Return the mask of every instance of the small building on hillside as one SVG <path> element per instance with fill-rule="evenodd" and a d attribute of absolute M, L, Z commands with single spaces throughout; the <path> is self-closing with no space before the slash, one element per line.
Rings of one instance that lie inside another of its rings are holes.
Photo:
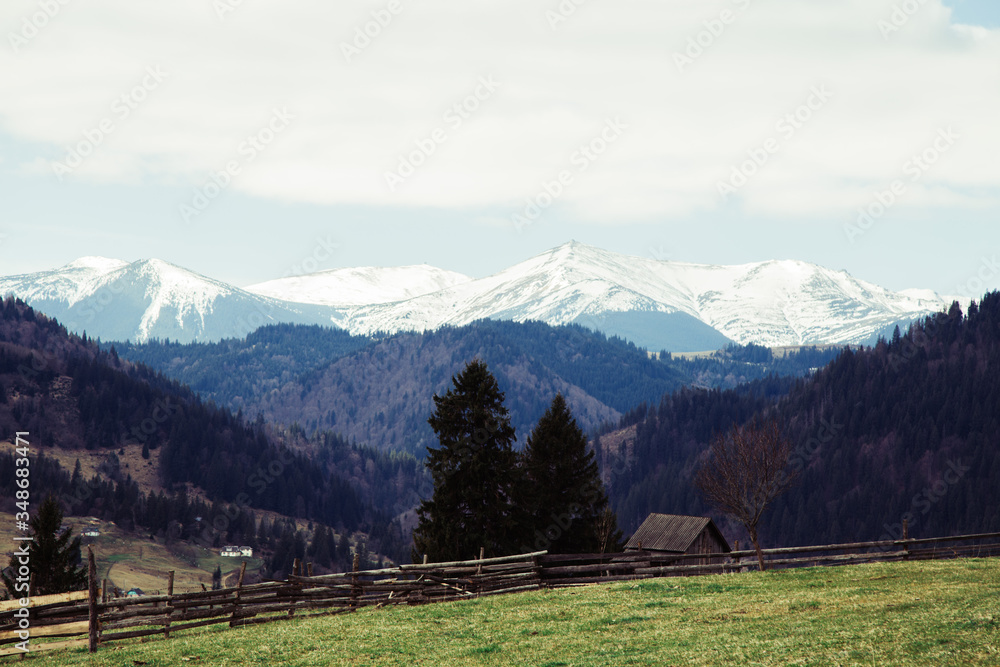
<path fill-rule="evenodd" d="M 84 531 L 83 535 L 86 537 L 100 537 L 100 531 L 96 529 L 92 528 Z"/>
<path fill-rule="evenodd" d="M 662 514 L 654 513 L 649 515 L 625 546 L 625 551 L 645 551 L 680 555 L 691 554 L 715 554 L 732 552 L 728 542 L 711 518 Z M 693 565 L 720 562 L 724 559 L 702 559 L 697 562 L 691 560 L 684 563 Z"/>
<path fill-rule="evenodd" d="M 140 597 L 144 595 L 144 593 L 141 589 L 137 588 L 133 588 L 126 592 L 126 597 Z"/>
<path fill-rule="evenodd" d="M 220 552 L 220 556 L 225 557 L 253 557 L 253 548 L 248 546 L 224 546 Z"/>

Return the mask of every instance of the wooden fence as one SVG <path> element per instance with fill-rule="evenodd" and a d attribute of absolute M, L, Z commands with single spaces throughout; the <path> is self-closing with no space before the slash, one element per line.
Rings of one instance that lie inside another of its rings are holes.
<path fill-rule="evenodd" d="M 659 577 L 742 572 L 759 567 L 753 550 L 716 554 L 679 555 L 639 551 L 616 554 L 553 555 L 543 552 L 443 563 L 412 564 L 378 570 L 358 571 L 347 573 L 313 576 L 309 564 L 305 574 L 297 561 L 288 580 L 244 585 L 245 562 L 235 588 L 173 595 L 173 572 L 169 575 L 166 596 L 112 597 L 98 588 L 93 553 L 89 552 L 90 591 L 32 598 L 29 615 L 30 637 L 46 639 L 43 643 L 30 642 L 30 651 L 88 646 L 92 652 L 108 642 L 161 635 L 167 638 L 178 632 L 218 624 L 238 627 L 318 615 L 345 613 L 369 606 L 412 605 L 473 598 L 524 591 Z M 764 550 L 767 568 L 799 567 L 910 560 L 1000 556 L 1000 532 L 943 538 L 900 540 Z M 18 600 L 0 603 L 0 656 L 23 654 Z M 49 638 L 73 638 L 50 643 Z"/>

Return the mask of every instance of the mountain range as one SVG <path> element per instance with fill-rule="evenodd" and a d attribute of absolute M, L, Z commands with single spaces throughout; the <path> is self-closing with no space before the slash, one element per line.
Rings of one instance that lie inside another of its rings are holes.
<path fill-rule="evenodd" d="M 131 262 L 95 257 L 82 258 L 56 270 L 0 277 L 0 294 L 13 294 L 65 324 L 69 330 L 108 340 L 146 341 L 154 338 L 202 342 L 243 337 L 263 325 L 279 323 L 318 324 L 340 328 L 354 334 L 434 330 L 447 326 L 460 326 L 483 319 L 523 321 L 538 320 L 553 325 L 576 323 L 649 349 L 681 352 L 719 349 L 732 342 L 777 346 L 872 343 L 898 325 L 947 308 L 949 301 L 927 291 L 894 292 L 834 270 L 800 261 L 772 261 L 731 266 L 693 264 L 622 255 L 571 241 L 490 276 L 475 278 L 429 266 L 347 268 L 279 279 L 239 288 L 154 258 Z"/>

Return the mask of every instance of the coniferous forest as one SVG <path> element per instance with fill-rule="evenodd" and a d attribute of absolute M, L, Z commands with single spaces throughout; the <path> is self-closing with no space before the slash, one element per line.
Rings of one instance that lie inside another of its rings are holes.
<path fill-rule="evenodd" d="M 12 298 L 0 304 L 0 438 L 9 439 L 17 429 L 30 431 L 40 453 L 33 469 L 33 481 L 59 498 L 67 515 L 100 517 L 141 535 L 207 544 L 248 543 L 267 553 L 267 573 L 287 572 L 293 558 L 309 558 L 323 569 L 346 569 L 355 550 L 373 564 L 383 555 L 398 561 L 411 557 L 413 519 L 399 521 L 435 491 L 433 460 L 424 457 L 441 443 L 429 419 L 448 386 L 420 387 L 428 369 L 426 351 L 448 348 L 451 361 L 499 354 L 497 385 L 511 411 L 509 449 L 520 472 L 537 481 L 567 458 L 606 481 L 608 502 L 626 536 L 651 512 L 707 514 L 690 480 L 714 435 L 736 425 L 773 417 L 796 446 L 788 465 L 800 471 L 799 483 L 776 500 L 759 527 L 764 547 L 878 539 L 899 534 L 904 518 L 915 537 L 1000 530 L 1000 493 L 991 482 L 1000 474 L 1000 378 L 1000 295 L 992 293 L 963 313 L 957 305 L 869 348 L 804 351 L 788 360 L 757 346 L 732 347 L 712 357 L 688 360 L 649 354 L 620 341 L 603 339 L 577 327 L 555 328 L 533 323 L 480 323 L 469 328 L 364 341 L 312 327 L 279 327 L 258 332 L 252 344 L 238 341 L 204 347 L 154 343 L 143 349 L 162 351 L 161 364 L 190 372 L 199 365 L 224 364 L 226 378 L 238 376 L 239 358 L 249 360 L 243 384 L 227 380 L 206 393 L 250 391 L 276 370 L 281 351 L 325 345 L 274 382 L 289 382 L 304 403 L 316 404 L 335 378 L 371 367 L 406 369 L 411 354 L 425 374 L 410 378 L 404 395 L 426 407 L 416 410 L 430 434 L 422 450 L 344 438 L 334 425 L 265 418 L 264 412 L 233 412 L 152 368 L 130 360 L 115 346 L 68 334 L 62 326 Z M 616 420 L 583 428 L 572 404 L 575 390 L 553 403 L 558 387 L 593 389 L 587 396 L 615 405 Z M 156 462 L 157 488 L 143 488 L 120 461 L 125 448 L 141 448 L 143 458 Z M 99 452 L 104 462 L 93 476 L 56 463 L 56 453 Z M 522 522 L 497 551 L 532 545 L 550 526 Z M 526 516 L 554 502 L 534 491 L 516 488 Z M 12 456 L 0 454 L 0 497 L 12 498 Z M 743 539 L 737 526 L 720 521 L 730 539 Z M 396 415 L 399 429 L 413 428 L 413 416 Z M 270 510 L 285 518 L 264 518 L 257 510 Z M 561 442 L 555 454 L 544 444 Z"/>
<path fill-rule="evenodd" d="M 628 416 L 617 428 L 606 428 L 598 446 L 611 484 L 611 499 L 624 528 L 632 529 L 651 511 L 698 514 L 706 512 L 691 482 L 691 474 L 714 434 L 757 417 L 775 418 L 796 446 L 788 465 L 801 472 L 800 482 L 776 500 L 760 527 L 764 544 L 786 546 L 879 539 L 900 534 L 902 521 L 907 519 L 911 536 L 939 536 L 1000 530 L 1000 426 L 1000 293 L 991 293 L 964 313 L 957 305 L 865 350 L 844 350 L 833 362 L 809 379 L 767 379 L 730 391 L 684 389 Z"/>
<path fill-rule="evenodd" d="M 834 359 L 838 350 L 807 348 L 778 358 L 761 346 L 732 346 L 709 356 L 688 359 L 661 353 L 653 355 L 629 342 L 574 325 L 558 327 L 531 321 L 521 323 L 483 320 L 463 327 L 446 327 L 432 332 L 399 334 L 375 338 L 353 337 L 341 331 L 298 325 L 268 325 L 243 340 L 184 345 L 156 340 L 141 345 L 112 343 L 121 357 L 143 363 L 196 390 L 199 395 L 229 409 L 283 424 L 298 424 L 309 434 L 327 431 L 382 449 L 402 450 L 422 459 L 436 439 L 426 420 L 434 407 L 432 397 L 447 390 L 450 377 L 476 357 L 489 364 L 505 392 L 520 447 L 557 392 L 564 394 L 581 426 L 589 431 L 635 408 L 688 385 L 729 388 L 772 375 L 802 376 Z"/>
<path fill-rule="evenodd" d="M 227 410 L 205 402 L 188 389 L 140 365 L 123 362 L 113 348 L 106 353 L 87 339 L 69 335 L 58 323 L 9 298 L 3 302 L 0 339 L 0 439 L 12 439 L 15 431 L 28 431 L 41 456 L 32 471 L 34 485 L 61 499 L 67 514 L 96 516 L 134 530 L 215 544 L 224 540 L 261 543 L 252 537 L 263 533 L 266 542 L 281 539 L 282 529 L 261 532 L 247 507 L 317 522 L 343 532 L 364 531 L 375 538 L 371 547 L 396 557 L 406 552 L 403 539 L 389 512 L 413 491 L 380 492 L 378 505 L 365 490 L 413 487 L 424 473 L 412 458 L 356 447 L 330 435 L 310 441 L 293 429 L 279 433 L 259 420 L 251 425 Z M 141 489 L 117 461 L 125 446 L 143 446 L 143 456 L 157 454 L 160 490 Z M 100 473 L 89 479 L 64 469 L 44 453 L 80 449 L 106 452 Z M 13 503 L 13 455 L 7 452 L 0 454 L 0 494 L 6 503 Z M 188 499 L 189 487 L 204 490 L 207 501 Z"/>

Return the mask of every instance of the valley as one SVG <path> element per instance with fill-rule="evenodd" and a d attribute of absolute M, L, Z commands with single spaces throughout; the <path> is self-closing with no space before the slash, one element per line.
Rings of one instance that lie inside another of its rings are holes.
<path fill-rule="evenodd" d="M 968 513 L 970 498 L 990 497 L 994 431 L 977 395 L 1000 345 L 991 328 L 998 305 L 993 294 L 964 313 L 956 306 L 872 346 L 729 344 L 713 352 L 657 352 L 576 324 L 555 326 L 535 321 L 486 320 L 429 331 L 359 335 L 313 324 L 270 324 L 240 338 L 192 343 L 167 340 L 96 342 L 9 298 L 4 302 L 0 349 L 0 428 L 30 428 L 44 456 L 36 470 L 45 486 L 65 501 L 73 526 L 96 518 L 102 528 L 102 566 L 115 579 L 153 587 L 164 568 L 176 570 L 186 586 L 199 587 L 217 564 L 234 569 L 218 552 L 226 543 L 253 546 L 252 578 L 284 576 L 294 558 L 309 559 L 322 571 L 344 570 L 356 552 L 369 564 L 407 561 L 417 507 L 434 489 L 423 460 L 435 437 L 426 422 L 435 402 L 469 359 L 482 359 L 495 374 L 508 406 L 518 449 L 554 395 L 560 394 L 589 438 L 621 528 L 631 532 L 650 511 L 708 514 L 690 480 L 706 442 L 723 426 L 774 414 L 799 447 L 794 464 L 808 481 L 777 501 L 762 534 L 769 543 L 787 545 L 875 538 L 907 512 L 903 499 L 931 485 L 950 460 L 965 470 L 955 493 L 944 494 L 924 522 L 911 517 L 911 526 L 927 535 L 994 530 L 1000 515 Z M 899 393 L 903 388 L 935 408 L 918 433 L 904 420 L 915 411 Z M 976 372 L 942 392 L 932 383 L 935 375 L 954 373 L 975 360 Z M 859 416 L 850 396 L 860 405 L 892 400 L 879 419 Z M 727 535 L 742 535 L 741 525 L 717 518 Z M 901 439 L 920 443 L 924 451 L 892 444 Z M 864 514 L 865 506 L 887 507 L 885 515 Z M 874 483 L 885 471 L 898 483 Z M 964 417 L 956 405 L 978 405 Z"/>

